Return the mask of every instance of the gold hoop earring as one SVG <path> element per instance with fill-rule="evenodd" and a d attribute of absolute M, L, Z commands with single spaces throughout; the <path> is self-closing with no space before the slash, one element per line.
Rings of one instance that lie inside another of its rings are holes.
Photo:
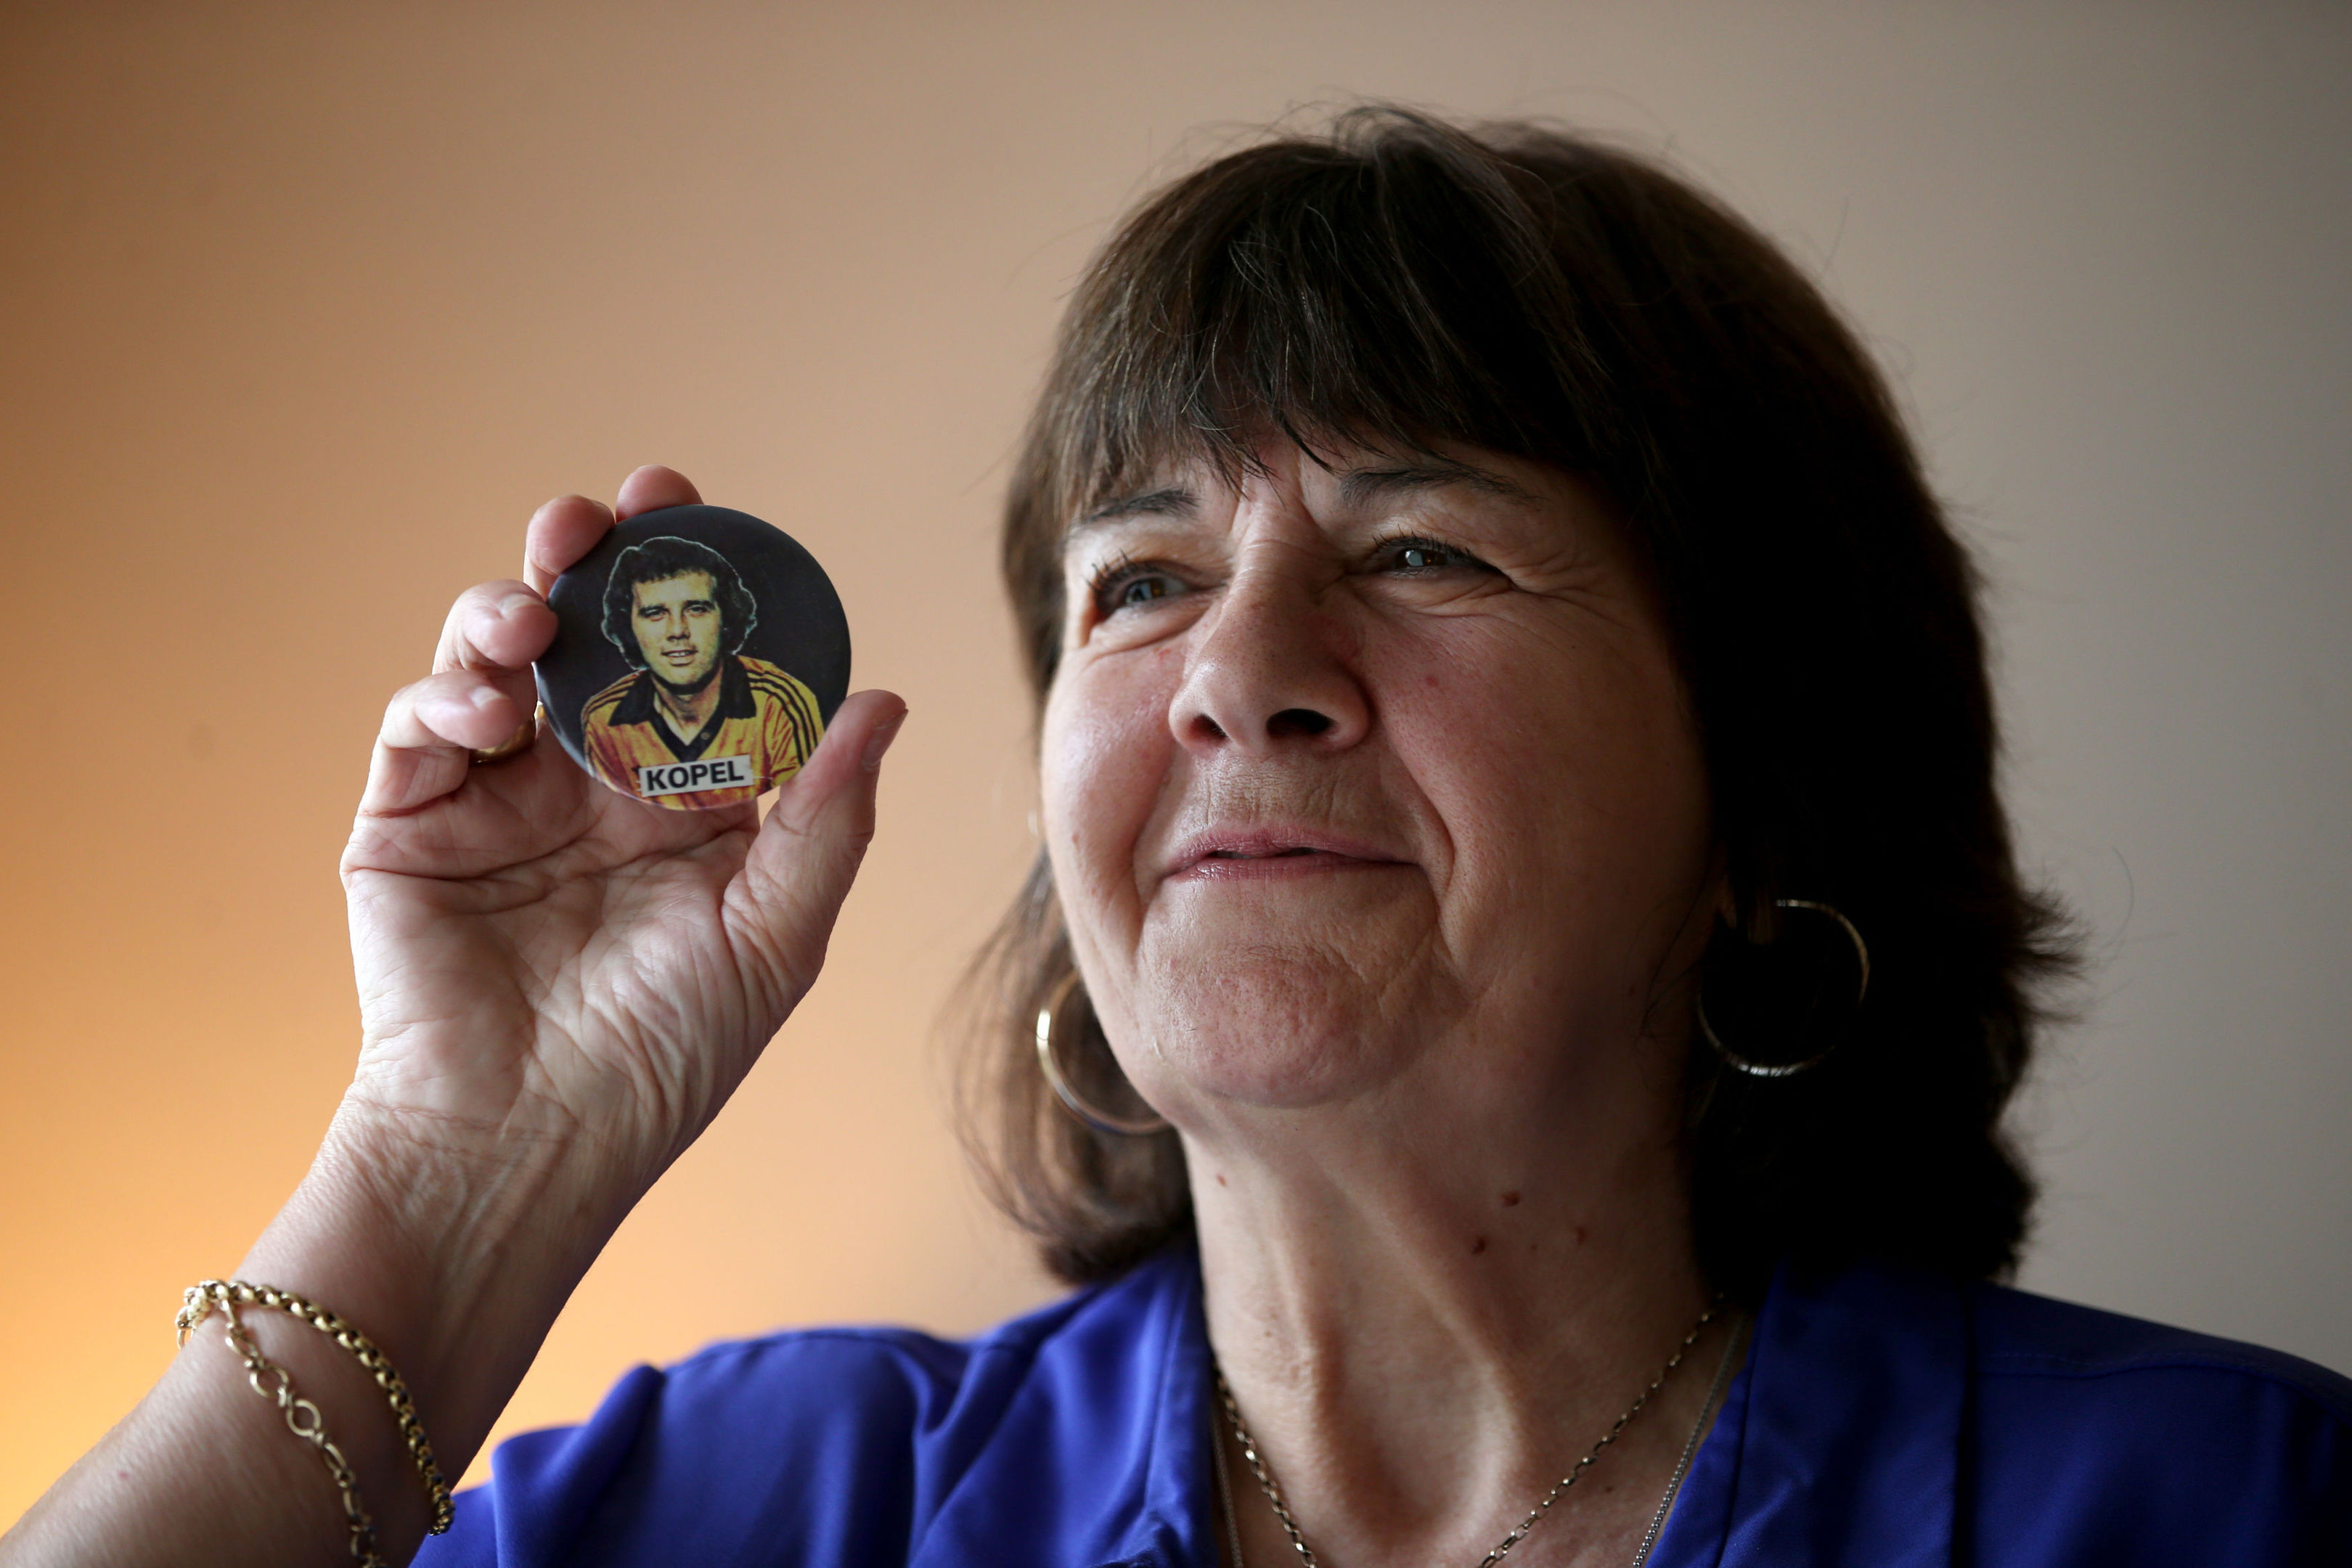
<path fill-rule="evenodd" d="M 1053 1042 L 1056 1015 L 1078 984 L 1081 976 L 1075 970 L 1056 987 L 1036 1017 L 1035 1047 L 1040 1068 L 1046 1081 L 1064 1108 L 1078 1121 L 1095 1131 L 1116 1136 L 1147 1136 L 1168 1130 L 1170 1124 L 1155 1113 L 1145 1117 L 1120 1117 L 1100 1110 L 1082 1100 L 1066 1080 L 1054 1056 Z"/>
<path fill-rule="evenodd" d="M 1839 1049 L 1837 1042 L 1808 1058 L 1787 1064 L 1760 1063 L 1739 1054 L 1725 1045 L 1706 1016 L 1703 985 L 1696 1003 L 1696 1018 L 1703 1036 L 1720 1059 L 1727 1066 L 1748 1077 L 1773 1079 L 1795 1077 L 1818 1067 Z M 1866 996 L 1871 973 L 1868 949 L 1856 926 L 1841 911 L 1826 902 L 1798 899 L 1775 899 L 1774 907 L 1784 910 L 1804 910 L 1827 916 L 1840 927 L 1853 947 L 1860 973 L 1853 1005 L 1857 1011 Z"/>

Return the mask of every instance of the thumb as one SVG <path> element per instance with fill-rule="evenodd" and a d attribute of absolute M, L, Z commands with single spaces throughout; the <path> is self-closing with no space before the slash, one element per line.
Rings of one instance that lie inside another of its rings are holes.
<path fill-rule="evenodd" d="M 815 752 L 782 788 L 753 844 L 730 898 L 730 919 L 742 939 L 760 953 L 782 993 L 775 997 L 780 1019 L 814 983 L 831 931 L 873 835 L 880 764 L 908 713 L 906 703 L 894 693 L 874 690 L 854 694 L 842 703 Z"/>

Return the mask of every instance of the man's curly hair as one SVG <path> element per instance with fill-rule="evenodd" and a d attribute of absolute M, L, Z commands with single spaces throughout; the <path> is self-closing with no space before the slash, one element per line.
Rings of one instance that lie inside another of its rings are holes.
<path fill-rule="evenodd" d="M 756 601 L 737 571 L 720 553 L 699 542 L 675 536 L 656 536 L 624 550 L 609 575 L 603 605 L 602 632 L 634 669 L 646 668 L 630 625 L 634 610 L 634 590 L 638 584 L 664 581 L 696 573 L 709 575 L 721 616 L 722 655 L 738 654 L 759 619 Z"/>

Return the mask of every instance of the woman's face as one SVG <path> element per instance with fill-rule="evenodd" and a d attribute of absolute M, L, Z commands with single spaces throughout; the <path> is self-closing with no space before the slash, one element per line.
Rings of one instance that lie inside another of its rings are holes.
<path fill-rule="evenodd" d="M 1284 443 L 1237 489 L 1204 469 L 1181 470 L 1077 521 L 1066 542 L 1064 654 L 1046 707 L 1042 749 L 1043 818 L 1058 892 L 1096 1009 L 1129 1077 L 1163 1115 L 1196 1131 L 1234 1103 L 1298 1109 L 1372 1095 L 1541 1095 L 1681 1021 L 1656 1016 L 1663 984 L 1696 960 L 1719 894 L 1700 747 L 1655 597 L 1618 529 L 1580 482 L 1540 466 L 1466 449 L 1440 463 L 1355 450 L 1318 464 Z"/>

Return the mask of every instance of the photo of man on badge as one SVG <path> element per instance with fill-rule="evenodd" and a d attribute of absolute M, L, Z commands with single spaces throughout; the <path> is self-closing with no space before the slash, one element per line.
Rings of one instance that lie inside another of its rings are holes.
<path fill-rule="evenodd" d="M 610 786 L 667 807 L 700 808 L 745 802 L 793 774 L 814 750 L 824 730 L 817 700 L 811 689 L 782 668 L 740 652 L 758 621 L 758 603 L 733 565 L 704 543 L 662 535 L 624 550 L 612 569 L 603 601 L 602 630 L 635 671 L 589 698 L 581 713 L 584 746 L 594 773 Z"/>

